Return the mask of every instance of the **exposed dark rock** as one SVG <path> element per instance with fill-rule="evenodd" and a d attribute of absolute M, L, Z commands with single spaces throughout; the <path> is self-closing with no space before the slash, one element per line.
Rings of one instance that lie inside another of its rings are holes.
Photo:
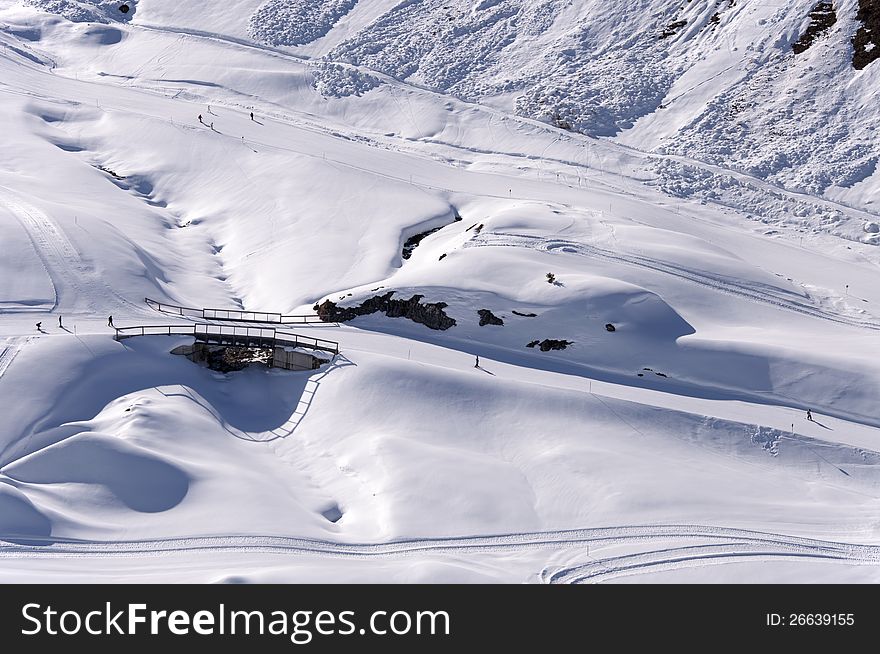
<path fill-rule="evenodd" d="M 418 247 L 420 243 L 431 235 L 436 233 L 448 225 L 444 225 L 409 237 L 403 245 L 403 251 L 400 255 L 405 259 L 409 259 L 412 255 L 413 251 Z M 453 213 L 452 222 L 460 222 L 462 218 L 457 211 Z"/>
<path fill-rule="evenodd" d="M 190 357 L 192 361 L 204 364 L 212 370 L 224 373 L 240 371 L 255 363 L 268 364 L 272 356 L 272 350 L 261 350 L 242 347 L 235 347 L 211 345 L 200 343 L 194 343 Z"/>
<path fill-rule="evenodd" d="M 662 377 L 667 378 L 667 375 L 664 373 L 656 372 L 655 374 L 658 376 Z"/>
<path fill-rule="evenodd" d="M 537 314 L 533 313 L 522 313 L 515 310 L 513 310 L 512 313 L 518 316 L 531 318 L 536 317 L 537 317 Z"/>
<path fill-rule="evenodd" d="M 564 350 L 574 343 L 566 340 L 546 339 L 542 341 L 533 341 L 528 344 L 527 347 L 533 348 L 537 346 L 543 352 L 547 352 L 553 350 Z"/>
<path fill-rule="evenodd" d="M 449 225 L 445 225 L 415 235 L 406 240 L 403 247 L 402 256 L 403 259 L 407 260 L 411 257 L 414 250 L 425 238 L 439 231 Z M 462 220 L 462 218 L 456 211 L 453 218 L 453 222 L 458 222 Z"/>
<path fill-rule="evenodd" d="M 605 329 L 609 332 L 614 332 L 616 331 L 616 327 L 613 324 L 609 323 L 605 325 Z"/>
<path fill-rule="evenodd" d="M 395 291 L 390 291 L 386 294 L 375 296 L 364 301 L 361 305 L 354 307 L 340 307 L 329 299 L 314 307 L 320 319 L 325 322 L 347 322 L 357 317 L 377 313 L 383 313 L 390 318 L 403 317 L 436 330 L 446 330 L 456 325 L 456 321 L 445 313 L 446 303 L 421 303 L 423 295 L 413 295 L 409 300 L 402 300 L 393 298 Z"/>
<path fill-rule="evenodd" d="M 403 259 L 407 260 L 411 257 L 414 250 L 420 243 L 423 240 L 427 237 L 439 231 L 443 227 L 439 227 L 413 236 L 406 240 L 403 247 L 402 256 Z"/>
<path fill-rule="evenodd" d="M 720 17 L 719 13 L 716 12 L 711 16 L 709 21 L 712 25 L 716 25 L 720 23 Z"/>
<path fill-rule="evenodd" d="M 128 14 L 131 8 L 128 4 L 123 4 L 119 6 L 119 11 L 124 14 Z"/>
<path fill-rule="evenodd" d="M 125 177 L 119 175 L 114 171 L 98 164 L 96 167 L 100 170 L 106 173 L 115 179 L 120 181 L 125 179 Z"/>
<path fill-rule="evenodd" d="M 683 27 L 687 24 L 687 20 L 678 20 L 668 24 L 657 38 L 664 39 L 673 36 Z"/>
<path fill-rule="evenodd" d="M 837 22 L 837 17 L 832 2 L 821 1 L 812 9 L 809 15 L 811 21 L 807 29 L 797 42 L 791 46 L 796 55 L 804 52 L 821 36 Z"/>
<path fill-rule="evenodd" d="M 863 23 L 851 40 L 854 48 L 853 67 L 858 70 L 864 69 L 868 65 L 880 57 L 880 0 L 859 0 L 859 9 L 856 18 Z"/>
<path fill-rule="evenodd" d="M 637 376 L 640 377 L 644 377 L 644 373 L 637 373 Z"/>
<path fill-rule="evenodd" d="M 503 320 L 494 315 L 490 310 L 482 309 L 478 311 L 480 317 L 479 326 L 494 325 L 503 326 L 504 324 Z"/>
<path fill-rule="evenodd" d="M 441 255 L 438 260 L 441 261 L 447 257 L 447 254 L 445 253 Z"/>

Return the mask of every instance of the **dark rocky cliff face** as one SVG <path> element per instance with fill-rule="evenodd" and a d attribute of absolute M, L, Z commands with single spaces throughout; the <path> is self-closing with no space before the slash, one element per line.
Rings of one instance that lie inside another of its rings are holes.
<path fill-rule="evenodd" d="M 864 69 L 868 65 L 880 57 L 880 0 L 859 0 L 859 10 L 856 18 L 861 21 L 862 25 L 858 30 L 852 40 L 854 49 L 853 62 L 853 67 L 858 70 Z"/>
<path fill-rule="evenodd" d="M 423 295 L 414 295 L 408 300 L 394 299 L 394 290 L 382 295 L 378 295 L 364 301 L 361 305 L 353 307 L 340 307 L 329 299 L 314 307 L 322 322 L 347 322 L 357 317 L 377 313 L 383 313 L 390 318 L 406 318 L 435 330 L 446 330 L 456 325 L 456 321 L 445 313 L 446 303 L 421 303 Z"/>
<path fill-rule="evenodd" d="M 820 37 L 837 22 L 837 16 L 832 2 L 828 2 L 822 1 L 817 4 L 809 14 L 811 21 L 807 29 L 797 42 L 791 46 L 796 55 L 805 52 Z"/>

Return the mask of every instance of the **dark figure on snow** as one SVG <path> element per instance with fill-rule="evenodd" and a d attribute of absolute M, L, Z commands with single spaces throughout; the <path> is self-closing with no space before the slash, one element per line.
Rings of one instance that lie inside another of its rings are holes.
<path fill-rule="evenodd" d="M 58 320 L 58 324 L 59 328 L 63 328 L 62 320 L 62 316 L 59 315 Z"/>
<path fill-rule="evenodd" d="M 36 328 L 38 331 L 42 331 L 42 324 L 43 323 L 39 322 L 37 323 L 36 324 Z"/>
<path fill-rule="evenodd" d="M 477 354 L 476 359 L 475 368 L 479 368 L 480 366 L 480 362 L 479 357 Z"/>
<path fill-rule="evenodd" d="M 250 118 L 253 122 L 255 120 L 254 118 L 254 114 L 252 111 L 250 114 Z"/>
<path fill-rule="evenodd" d="M 112 314 L 110 315 L 108 319 L 108 326 L 110 327 L 114 327 Z"/>
<path fill-rule="evenodd" d="M 813 419 L 812 414 L 810 409 L 808 409 L 807 412 L 807 420 L 809 421 L 813 421 Z"/>

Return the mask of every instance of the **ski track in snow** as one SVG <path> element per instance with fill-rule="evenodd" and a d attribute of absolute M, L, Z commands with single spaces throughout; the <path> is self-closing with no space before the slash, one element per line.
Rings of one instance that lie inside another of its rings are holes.
<path fill-rule="evenodd" d="M 105 295 L 111 295 L 123 304 L 134 308 L 140 313 L 144 312 L 142 308 L 114 290 L 99 276 L 98 272 L 82 259 L 79 252 L 58 224 L 47 214 L 21 198 L 6 187 L 0 186 L 0 200 L 11 210 L 27 233 L 37 252 L 53 286 L 55 299 L 51 312 L 62 307 L 62 298 L 66 295 L 86 303 L 84 309 L 91 313 L 99 311 L 94 300 L 94 294 L 85 291 L 89 288 L 93 289 L 97 285 Z"/>
<path fill-rule="evenodd" d="M 59 236 L 59 230 L 45 215 L 33 208 L 26 208 L 17 197 L 13 196 L 10 190 L 0 185 L 0 199 L 10 210 L 25 230 L 35 249 L 46 272 L 53 289 L 53 303 L 50 311 L 55 310 L 59 302 L 59 296 L 58 285 L 56 280 L 55 263 L 59 262 L 63 271 L 68 265 L 64 258 L 63 250 L 67 247 L 72 250 L 70 243 L 65 239 L 53 240 L 53 236 Z"/>
<path fill-rule="evenodd" d="M 864 559 L 861 555 L 853 556 L 851 552 L 833 547 L 816 549 L 782 542 L 738 542 L 726 544 L 714 544 L 664 549 L 596 560 L 585 564 L 561 569 L 551 573 L 545 569 L 541 576 L 544 583 L 557 584 L 595 583 L 617 577 L 645 573 L 651 573 L 714 564 L 727 563 L 749 558 L 761 560 L 786 559 L 815 559 L 834 560 L 851 563 L 874 563 L 874 555 Z"/>
<path fill-rule="evenodd" d="M 28 339 L 16 337 L 16 338 L 7 339 L 5 343 L 1 345 L 2 349 L 0 352 L 0 379 L 4 375 L 21 349 L 21 345 Z"/>
<path fill-rule="evenodd" d="M 861 328 L 880 330 L 880 322 L 852 318 L 827 311 L 818 306 L 780 295 L 772 287 L 765 285 L 752 286 L 731 278 L 716 275 L 644 256 L 617 252 L 579 242 L 529 235 L 497 232 L 480 234 L 466 243 L 464 247 L 498 246 L 507 247 L 524 247 L 554 253 L 575 254 L 617 263 L 622 263 L 661 272 L 718 291 L 812 317 Z"/>
<path fill-rule="evenodd" d="M 769 559 L 779 558 L 817 559 L 866 564 L 880 564 L 880 546 L 823 540 L 752 530 L 684 524 L 678 525 L 631 526 L 516 533 L 500 535 L 402 540 L 383 543 L 343 543 L 317 539 L 269 536 L 214 536 L 131 541 L 98 542 L 57 539 L 16 539 L 13 535 L 0 542 L 0 558 L 57 558 L 162 556 L 198 553 L 245 553 L 254 552 L 285 555 L 308 555 L 353 558 L 386 558 L 428 553 L 459 554 L 475 552 L 506 553 L 548 549 L 576 549 L 591 546 L 631 545 L 670 540 L 709 540 L 714 542 L 685 547 L 665 548 L 621 556 L 592 560 L 587 563 L 542 570 L 539 578 L 546 583 L 573 583 L 602 580 L 616 576 L 733 561 L 745 557 Z"/>
<path fill-rule="evenodd" d="M 12 193 L 8 188 L 0 187 L 0 198 L 18 219 L 30 238 L 49 276 L 54 289 L 55 300 L 53 310 L 59 306 L 65 288 L 70 289 L 75 297 L 84 297 L 78 280 L 87 272 L 78 252 L 60 228 L 49 216 Z"/>

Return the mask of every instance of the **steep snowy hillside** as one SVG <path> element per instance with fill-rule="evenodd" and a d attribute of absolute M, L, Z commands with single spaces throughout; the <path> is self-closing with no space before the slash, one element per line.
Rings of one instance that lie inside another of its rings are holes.
<path fill-rule="evenodd" d="M 162 0 L 141 0 L 123 5 L 130 10 L 120 15 L 119 3 L 85 0 L 27 0 L 31 4 L 76 21 L 124 19 L 184 32 L 215 33 L 223 38 L 287 47 L 301 56 L 353 64 L 464 99 L 516 110 L 517 114 L 588 135 L 613 136 L 643 151 L 681 156 L 734 169 L 792 190 L 821 194 L 869 211 L 878 202 L 877 162 L 880 158 L 874 126 L 878 121 L 876 97 L 879 43 L 870 28 L 880 19 L 880 6 L 871 0 L 799 1 L 777 4 L 724 0 L 618 2 L 429 0 L 398 3 L 385 0 L 306 2 L 299 0 L 241 0 L 231 3 L 203 2 L 198 11 Z M 773 221 L 798 208 L 778 206 L 770 193 L 743 186 L 725 173 L 706 176 L 702 167 L 665 159 L 649 159 L 648 167 L 668 191 L 720 202 L 754 213 L 756 193 Z M 858 239 L 858 229 L 841 228 L 839 216 L 816 216 L 809 226 Z M 340 82 L 336 79 L 345 69 L 323 67 L 334 79 L 325 86 L 364 91 L 376 85 L 362 79 Z"/>
<path fill-rule="evenodd" d="M 873 136 L 878 63 L 866 62 L 865 3 L 835 3 L 831 12 L 807 3 L 490 1 L 352 2 L 0 0 L 0 126 L 8 138 L 0 170 L 0 506 L 0 579 L 256 581 L 305 580 L 572 582 L 615 580 L 877 580 L 880 486 L 880 283 L 880 219 L 875 214 L 877 141 Z M 339 344 L 310 370 L 293 371 L 209 355 L 207 368 L 190 349 L 198 330 L 245 330 L 252 345 L 279 332 L 297 332 L 299 356 L 312 338 Z M 202 309 L 278 312 L 278 318 L 237 315 Z"/>

